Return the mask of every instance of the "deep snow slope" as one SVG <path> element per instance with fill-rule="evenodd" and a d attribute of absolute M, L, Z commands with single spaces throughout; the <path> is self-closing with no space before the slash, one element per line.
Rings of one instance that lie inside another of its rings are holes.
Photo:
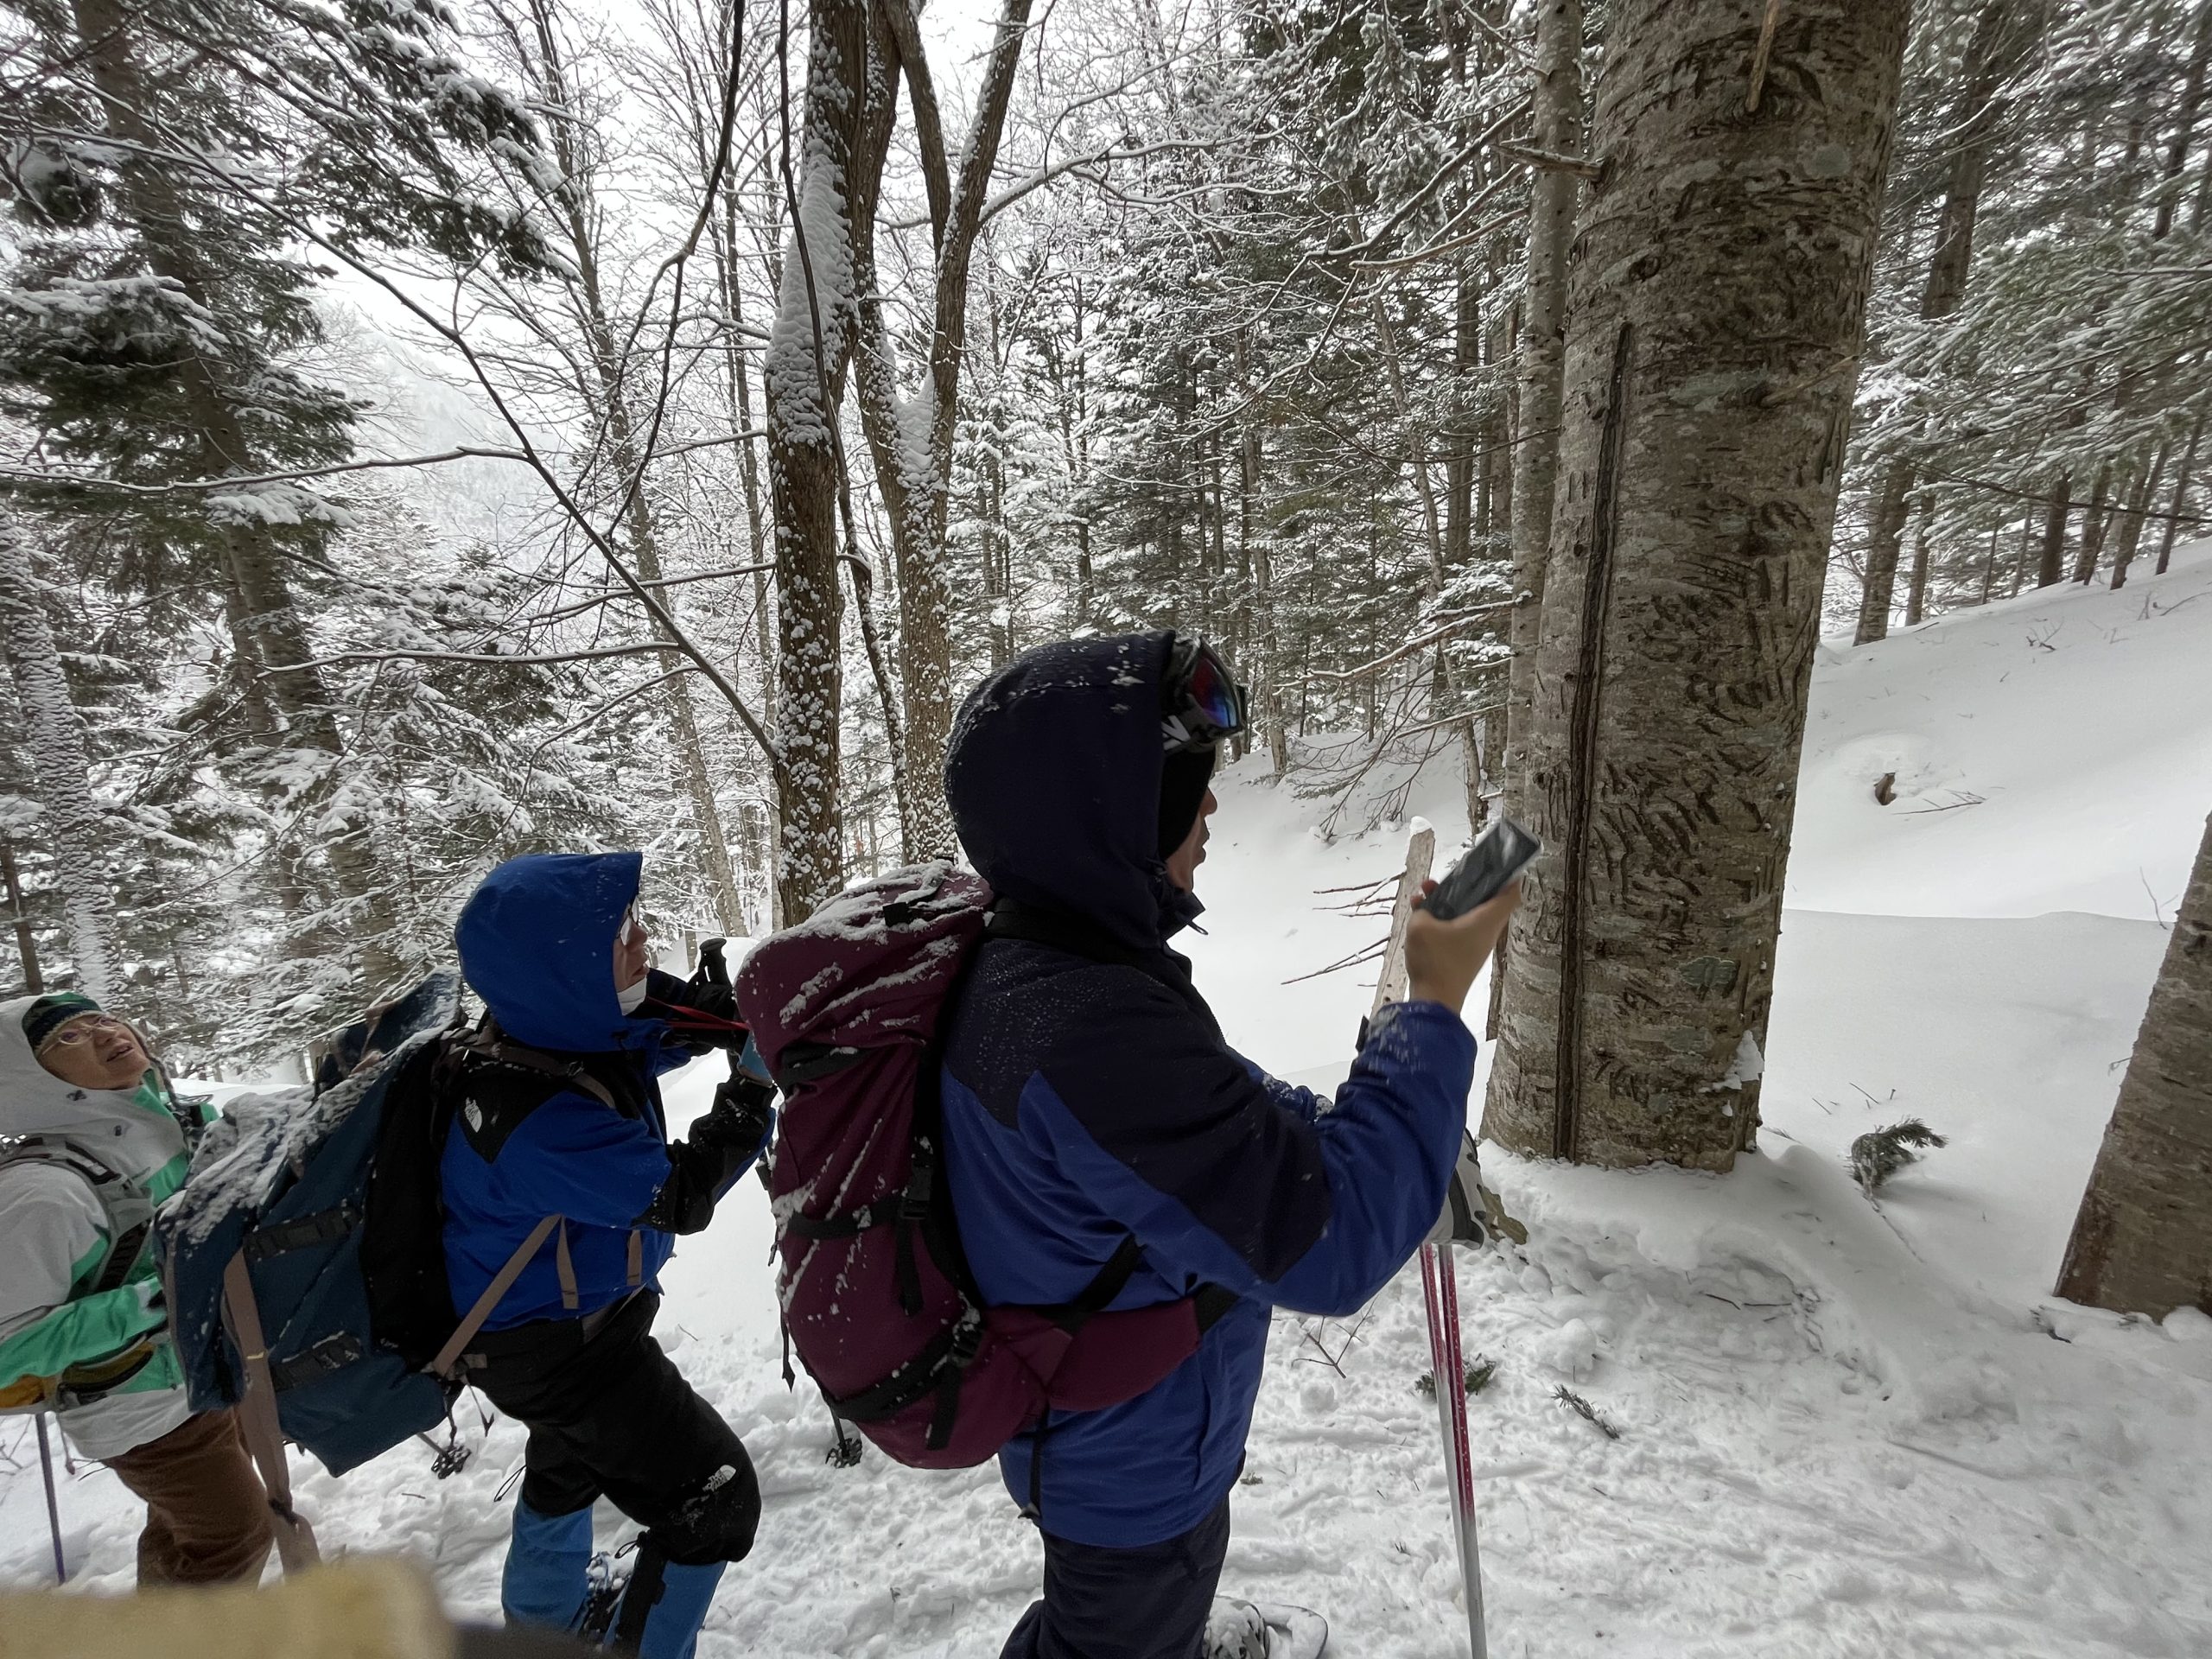
<path fill-rule="evenodd" d="M 2118 595 L 2068 588 L 1944 620 L 1867 650 L 1825 649 L 1819 664 L 1770 1049 L 1763 1152 L 1729 1177 L 1564 1169 L 1485 1155 L 1532 1243 L 1461 1262 L 1466 1348 L 1499 1361 L 1496 1382 L 1471 1402 L 1493 1652 L 1505 1659 L 1615 1656 L 2200 1656 L 2212 1649 L 2203 1541 L 2212 1535 L 2212 1319 L 2127 1322 L 2049 1302 L 2046 1293 L 2164 940 L 2153 900 L 2170 916 L 2212 791 L 2212 545 Z M 747 1440 L 768 1497 L 760 1548 L 725 1581 L 702 1655 L 989 1656 L 1036 1586 L 1039 1552 L 992 1474 L 828 1468 L 822 1407 L 779 1382 L 764 1207 L 751 1185 L 670 1269 L 664 1338 Z M 1433 1414 L 1414 1384 L 1428 1366 L 1417 1284 L 1406 1274 L 1359 1320 L 1278 1319 L 1224 1586 L 1323 1608 L 1346 1659 L 1465 1654 Z M 1248 765 L 1224 780 L 1193 957 L 1231 1039 L 1271 1068 L 1325 1085 L 1341 1074 L 1369 992 L 1362 970 L 1299 979 L 1378 936 L 1380 920 L 1332 910 L 1398 867 L 1399 825 L 1325 842 L 1313 831 L 1327 808 L 1269 784 Z M 410 1548 L 435 1562 L 456 1610 L 490 1615 L 522 1434 L 467 1418 L 473 1466 L 441 1484 L 412 1446 L 339 1483 L 309 1471 L 302 1495 L 336 1548 Z M 127 1585 L 132 1521 L 111 1478 L 96 1472 L 61 1493 L 80 1584 Z M 1916 1112 L 1952 1139 L 1870 1205 L 1841 1163 L 1853 1135 Z M 0 1440 L 22 1463 L 0 1484 L 0 1579 L 35 1580 L 46 1541 L 28 1433 L 8 1427 Z M 1457 785 L 1439 760 L 1409 798 L 1452 841 Z M 704 1109 L 717 1062 L 675 1081 L 678 1117 Z M 1611 1440 L 1554 1397 L 1579 1389 L 1620 1433 Z M 1874 780 L 1894 770 L 1897 800 L 1877 805 Z"/>

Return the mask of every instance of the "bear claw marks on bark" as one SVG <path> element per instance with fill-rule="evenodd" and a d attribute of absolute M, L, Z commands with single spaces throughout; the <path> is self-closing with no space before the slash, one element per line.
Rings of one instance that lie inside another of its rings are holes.
<path fill-rule="evenodd" d="M 1536 620 L 1526 761 L 1532 825 L 1554 849 L 1513 925 L 1485 1130 L 1517 1152 L 1625 1166 L 1658 1160 L 1726 1170 L 1756 1128 L 1758 1082 L 1738 1061 L 1763 1047 L 1823 567 L 1834 517 L 1841 435 L 1853 394 L 1905 35 L 1908 0 L 1620 1 L 1614 8 L 1587 151 L 1609 159 L 1578 226 L 1569 277 L 1563 416 L 1548 568 Z M 1763 32 L 1770 52 L 1753 108 L 1746 77 Z"/>

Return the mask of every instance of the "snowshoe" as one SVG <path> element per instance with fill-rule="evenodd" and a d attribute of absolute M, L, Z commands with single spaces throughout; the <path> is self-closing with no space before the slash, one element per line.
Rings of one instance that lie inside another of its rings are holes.
<path fill-rule="evenodd" d="M 595 1646 L 603 1643 L 612 1627 L 631 1577 L 627 1568 L 617 1569 L 613 1555 L 601 1552 L 594 1554 L 588 1567 L 588 1583 L 585 1599 L 577 1615 L 574 1630 L 586 1643 Z"/>
<path fill-rule="evenodd" d="M 1327 1647 L 1327 1621 L 1310 1609 L 1283 1604 L 1258 1604 L 1231 1597 L 1216 1597 L 1209 1618 L 1202 1648 L 1203 1659 L 1319 1659 Z"/>

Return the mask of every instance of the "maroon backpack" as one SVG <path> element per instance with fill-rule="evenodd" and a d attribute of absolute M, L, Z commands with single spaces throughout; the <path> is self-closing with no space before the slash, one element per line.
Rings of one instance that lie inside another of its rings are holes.
<path fill-rule="evenodd" d="M 1132 1236 L 1074 1300 L 1054 1307 L 983 1306 L 963 1257 L 940 1163 L 938 1075 L 944 1017 L 985 932 L 992 893 L 980 879 L 941 861 L 905 868 L 846 892 L 754 950 L 737 975 L 737 1002 L 784 1096 L 770 1179 L 779 1259 L 779 1289 L 787 1339 L 835 1410 L 899 1464 L 934 1468 L 976 1465 L 1052 1409 L 1095 1410 L 1142 1394 L 1179 1365 L 1233 1297 L 1210 1286 L 1192 1298 L 1135 1310 L 1103 1313 L 1141 1260 Z"/>

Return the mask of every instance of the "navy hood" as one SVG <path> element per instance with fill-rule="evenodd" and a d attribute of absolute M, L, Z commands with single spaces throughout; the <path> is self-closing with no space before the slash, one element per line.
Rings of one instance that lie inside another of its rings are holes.
<path fill-rule="evenodd" d="M 529 1046 L 569 1052 L 601 1052 L 637 1047 L 661 1033 L 662 1022 L 623 1014 L 613 980 L 613 946 L 622 917 L 639 891 L 642 853 L 626 851 L 603 854 L 528 855 L 506 861 L 490 873 L 465 905 L 456 925 L 455 939 L 464 976 L 505 1033 Z"/>
<path fill-rule="evenodd" d="M 1170 886 L 1159 848 L 1161 778 L 1160 683 L 1173 634 L 1161 631 L 1058 642 L 1028 650 L 976 687 L 961 705 L 949 748 L 944 785 L 961 842 L 974 868 L 1001 897 L 1089 920 L 1134 950 L 1155 949 L 1202 912 L 1195 897 Z"/>

